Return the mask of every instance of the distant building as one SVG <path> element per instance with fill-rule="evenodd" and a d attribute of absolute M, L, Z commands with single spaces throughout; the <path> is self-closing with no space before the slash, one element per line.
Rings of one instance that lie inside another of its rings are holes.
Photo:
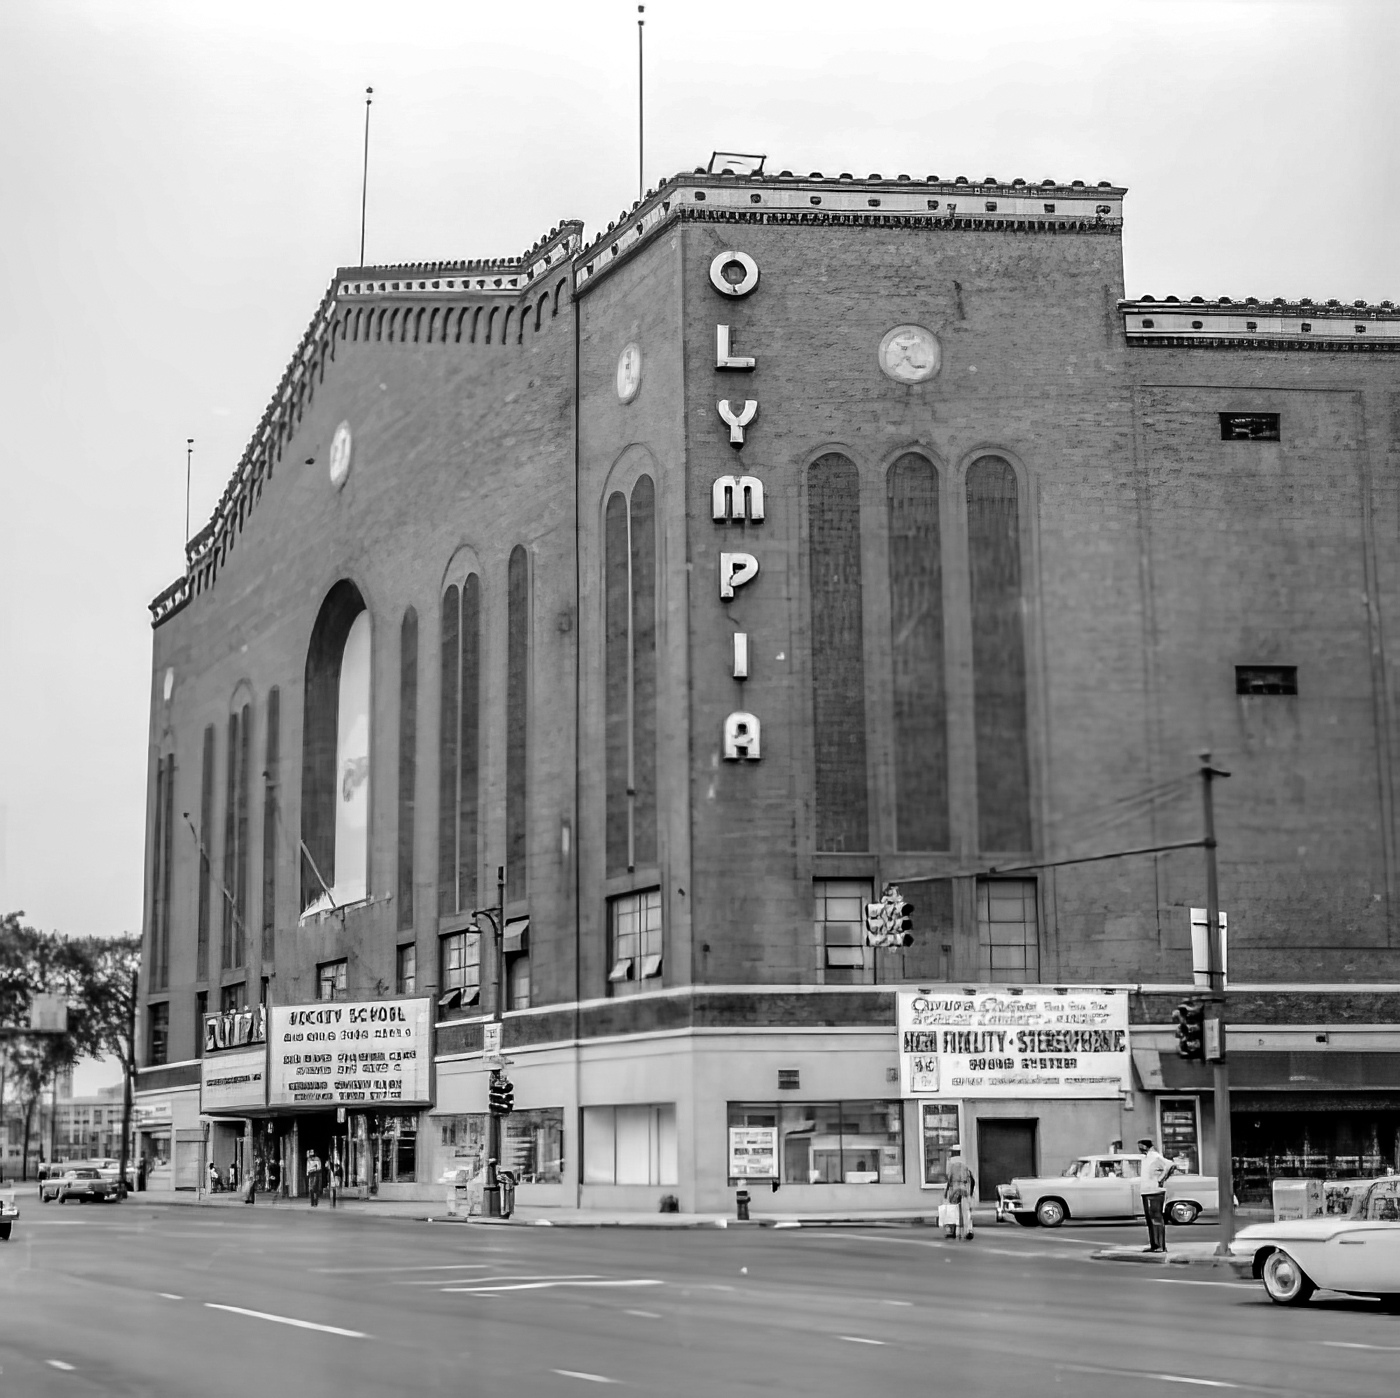
<path fill-rule="evenodd" d="M 1217 784 L 1222 904 L 1228 919 L 1235 1164 L 1244 1198 L 1281 1173 L 1369 1173 L 1396 1162 L 1400 1118 L 1400 930 L 1395 782 L 1400 745 L 1389 660 L 1400 603 L 1400 315 L 1390 303 L 1124 298 L 1121 188 L 1106 183 L 679 174 L 591 240 L 565 222 L 519 258 L 338 270 L 181 579 L 154 601 L 140 1129 L 156 1187 L 189 1187 L 234 1160 L 300 1190 L 307 1149 L 341 1161 L 350 1183 L 407 1197 L 481 1156 L 487 1118 L 482 1031 L 505 981 L 503 1047 L 516 1094 L 505 1149 L 535 1203 L 725 1209 L 736 1185 L 778 1177 L 783 1209 L 920 1206 L 961 1141 L 987 1197 L 1013 1172 L 1060 1169 L 1073 1154 L 1149 1133 L 1191 1164 L 1214 1165 L 1208 1074 L 1175 1057 L 1171 1012 L 1192 985 L 1192 909 L 1206 902 L 1199 847 L 1070 865 L 1069 858 L 1200 839 L 1199 752 L 1233 775 Z M 893 881 L 913 905 L 911 946 L 868 946 L 863 911 Z M 503 870 L 504 967 L 480 909 L 494 905 Z M 1201 196 L 1200 217 L 1227 218 L 1228 190 Z"/>

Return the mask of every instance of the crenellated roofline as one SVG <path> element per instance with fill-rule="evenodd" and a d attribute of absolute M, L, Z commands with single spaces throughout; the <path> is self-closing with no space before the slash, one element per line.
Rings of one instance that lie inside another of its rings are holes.
<path fill-rule="evenodd" d="M 1147 295 L 1117 302 L 1128 345 L 1155 348 L 1182 346 L 1201 348 L 1358 352 L 1400 352 L 1400 310 L 1389 299 L 1376 305 L 1359 300 L 1347 305 L 1336 299 L 1319 304 L 1306 297 L 1293 300 L 1281 297 L 1266 302 L 1250 296 L 1238 301 L 1225 296 L 1212 301 L 1196 295 L 1186 300 L 1171 295 L 1160 299 Z"/>

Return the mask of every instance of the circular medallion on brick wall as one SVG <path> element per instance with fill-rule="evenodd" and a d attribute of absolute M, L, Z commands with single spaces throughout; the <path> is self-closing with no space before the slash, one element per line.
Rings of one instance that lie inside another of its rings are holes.
<path fill-rule="evenodd" d="M 332 485 L 338 490 L 344 486 L 350 469 L 352 450 L 352 434 L 348 422 L 342 421 L 335 431 L 330 448 L 329 457 L 329 477 Z"/>
<path fill-rule="evenodd" d="M 629 403 L 636 397 L 642 379 L 642 355 L 638 345 L 633 342 L 626 345 L 619 357 L 616 374 L 616 389 L 619 400 L 624 403 Z"/>
<path fill-rule="evenodd" d="M 929 379 L 937 374 L 941 363 L 941 350 L 936 335 L 922 326 L 907 324 L 892 328 L 882 339 L 878 354 L 879 364 L 884 373 L 894 381 L 902 383 L 918 383 Z"/>

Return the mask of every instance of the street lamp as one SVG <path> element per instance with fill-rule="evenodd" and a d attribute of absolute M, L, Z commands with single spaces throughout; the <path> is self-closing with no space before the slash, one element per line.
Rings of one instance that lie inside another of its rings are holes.
<path fill-rule="evenodd" d="M 502 1022 L 505 986 L 503 932 L 504 924 L 504 866 L 498 866 L 497 873 L 498 898 L 495 907 L 474 910 L 472 916 L 478 932 L 482 932 L 478 919 L 485 917 L 490 926 L 494 947 L 494 962 L 496 982 L 492 1022 L 498 1025 Z M 501 1117 L 488 1106 L 487 1168 L 483 1197 L 483 1213 L 489 1217 L 501 1217 L 501 1194 L 497 1168 L 501 1152 Z M 494 1037 L 499 1054 L 500 1036 L 499 1029 Z"/>

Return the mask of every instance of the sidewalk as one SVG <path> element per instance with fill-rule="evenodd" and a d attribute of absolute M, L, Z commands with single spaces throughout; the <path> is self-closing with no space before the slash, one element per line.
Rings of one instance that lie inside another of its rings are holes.
<path fill-rule="evenodd" d="M 1239 1271 L 1242 1266 L 1248 1272 L 1249 1261 L 1216 1255 L 1217 1240 L 1199 1242 L 1189 1241 L 1172 1244 L 1166 1253 L 1151 1253 L 1142 1248 L 1113 1247 L 1096 1250 L 1089 1255 L 1095 1260 L 1136 1263 L 1159 1266 L 1190 1266 Z"/>
<path fill-rule="evenodd" d="M 745 1223 L 727 1213 L 673 1213 L 518 1206 L 509 1220 L 465 1215 L 465 1201 L 459 1201 L 457 1214 L 451 1213 L 445 1195 L 437 1200 L 390 1201 L 342 1196 L 335 1212 L 435 1223 L 467 1223 L 498 1227 L 534 1226 L 668 1228 L 774 1228 L 854 1226 L 881 1227 L 937 1226 L 936 1205 L 928 1210 L 753 1212 Z M 249 1206 L 236 1194 L 162 1191 L 130 1194 L 126 1202 L 140 1206 L 166 1206 L 240 1210 L 311 1211 L 309 1199 L 274 1199 L 262 1194 Z M 974 1209 L 974 1224 L 983 1229 L 994 1225 L 994 1208 Z M 18 1194 L 19 1202 L 38 1208 L 37 1192 L 31 1184 L 27 1194 Z M 323 1195 L 317 1212 L 331 1212 L 328 1198 Z"/>

